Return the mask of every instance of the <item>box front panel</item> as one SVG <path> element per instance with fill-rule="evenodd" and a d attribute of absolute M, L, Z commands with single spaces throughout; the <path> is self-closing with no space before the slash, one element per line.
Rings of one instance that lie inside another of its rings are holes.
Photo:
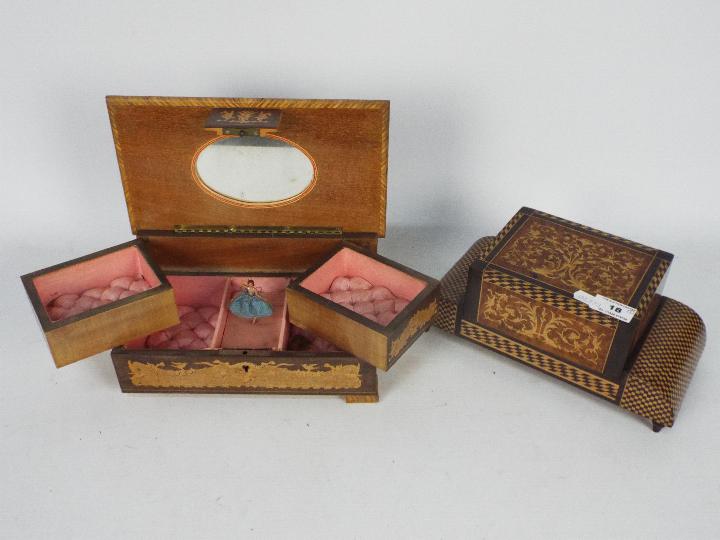
<path fill-rule="evenodd" d="M 544 352 L 552 354 L 599 373 L 603 373 L 608 360 L 617 326 L 610 318 L 592 310 L 574 299 L 555 294 L 498 271 L 487 269 L 483 278 L 475 318 L 475 323 L 499 332 L 519 341 L 533 346 Z"/>
<path fill-rule="evenodd" d="M 112 357 L 123 392 L 243 393 L 322 394 L 377 396 L 377 376 L 374 368 L 348 355 L 288 353 L 282 354 L 258 354 L 251 351 L 239 351 L 235 353 L 212 351 L 187 351 L 175 354 L 171 352 L 152 353 L 120 349 L 113 351 Z"/>
<path fill-rule="evenodd" d="M 554 357 L 495 332 L 491 331 L 464 319 L 459 319 L 457 331 L 458 335 L 476 343 L 527 365 L 610 401 L 616 401 L 620 385 L 616 382 L 608 380 L 591 372 L 562 361 Z"/>
<path fill-rule="evenodd" d="M 637 325 L 627 325 L 591 309 L 582 303 L 551 290 L 536 286 L 520 277 L 480 262 L 471 267 L 462 318 L 457 323 L 456 334 L 523 362 L 607 399 L 615 400 L 630 351 L 631 339 Z"/>

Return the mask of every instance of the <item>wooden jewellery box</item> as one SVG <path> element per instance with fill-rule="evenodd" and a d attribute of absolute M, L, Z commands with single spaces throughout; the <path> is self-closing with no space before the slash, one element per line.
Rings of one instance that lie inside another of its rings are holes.
<path fill-rule="evenodd" d="M 698 315 L 688 307 L 658 293 L 672 258 L 670 254 L 528 208 L 522 208 L 497 236 L 479 239 L 442 279 L 435 326 L 460 336 L 556 377 L 652 421 L 655 430 L 672 425 L 705 344 L 705 327 Z M 628 323 L 605 314 L 603 305 L 590 304 L 575 298 L 578 289 L 592 296 L 599 294 L 637 310 Z"/>
<path fill-rule="evenodd" d="M 348 402 L 372 402 L 378 399 L 376 368 L 341 348 L 346 348 L 385 370 L 432 321 L 439 283 L 376 255 L 377 239 L 385 234 L 389 102 L 372 101 L 121 97 L 111 96 L 107 102 L 132 232 L 137 238 L 131 242 L 23 276 L 23 281 L 58 367 L 114 347 L 111 354 L 123 392 L 172 392 L 322 394 L 343 395 Z M 332 303 L 320 295 L 319 309 L 311 311 L 299 289 L 333 296 L 309 285 L 323 280 L 300 274 L 339 254 L 358 264 L 330 268 L 320 273 L 334 282 L 320 284 L 353 294 L 361 315 L 354 312 L 355 303 Z M 272 307 L 270 315 L 254 319 L 233 315 L 228 308 L 234 299 L 251 290 Z M 364 330 L 386 338 L 386 356 L 359 347 L 344 333 Z M 297 326 L 287 312 L 298 314 Z"/>

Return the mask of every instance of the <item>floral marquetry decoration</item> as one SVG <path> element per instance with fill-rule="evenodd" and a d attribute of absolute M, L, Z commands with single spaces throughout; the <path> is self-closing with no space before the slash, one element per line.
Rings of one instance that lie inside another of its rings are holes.
<path fill-rule="evenodd" d="M 478 320 L 482 324 L 502 330 L 521 340 L 532 344 L 545 351 L 563 356 L 577 364 L 600 372 L 604 367 L 615 329 L 573 316 L 562 310 L 515 293 L 510 292 L 492 283 L 483 283 Z"/>
<path fill-rule="evenodd" d="M 579 290 L 591 291 L 627 303 L 636 291 L 653 257 L 647 253 L 578 231 L 533 215 L 520 228 L 493 260 L 494 264 L 531 278 L 540 279 L 571 294 Z"/>
<path fill-rule="evenodd" d="M 208 117 L 205 126 L 207 128 L 230 128 L 234 127 L 247 128 L 277 128 L 280 123 L 282 111 L 275 109 L 228 108 L 223 109 L 214 109 Z"/>

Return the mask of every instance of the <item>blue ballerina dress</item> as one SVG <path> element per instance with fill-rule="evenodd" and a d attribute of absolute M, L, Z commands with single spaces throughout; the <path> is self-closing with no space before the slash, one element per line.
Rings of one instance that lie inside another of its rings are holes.
<path fill-rule="evenodd" d="M 268 317 L 272 315 L 273 311 L 271 304 L 258 296 L 257 291 L 254 287 L 249 287 L 244 291 L 231 301 L 229 309 L 232 313 L 238 317 L 252 319 Z"/>

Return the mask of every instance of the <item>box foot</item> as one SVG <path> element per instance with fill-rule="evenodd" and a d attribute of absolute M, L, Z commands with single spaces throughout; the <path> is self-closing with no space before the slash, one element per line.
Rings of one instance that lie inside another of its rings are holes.
<path fill-rule="evenodd" d="M 654 421 L 653 420 L 652 425 L 653 432 L 657 433 L 658 432 L 665 427 L 665 426 L 661 424 Z"/>
<path fill-rule="evenodd" d="M 354 403 L 377 403 L 379 400 L 379 394 L 353 394 L 351 395 L 345 395 L 345 400 L 347 404 Z"/>

